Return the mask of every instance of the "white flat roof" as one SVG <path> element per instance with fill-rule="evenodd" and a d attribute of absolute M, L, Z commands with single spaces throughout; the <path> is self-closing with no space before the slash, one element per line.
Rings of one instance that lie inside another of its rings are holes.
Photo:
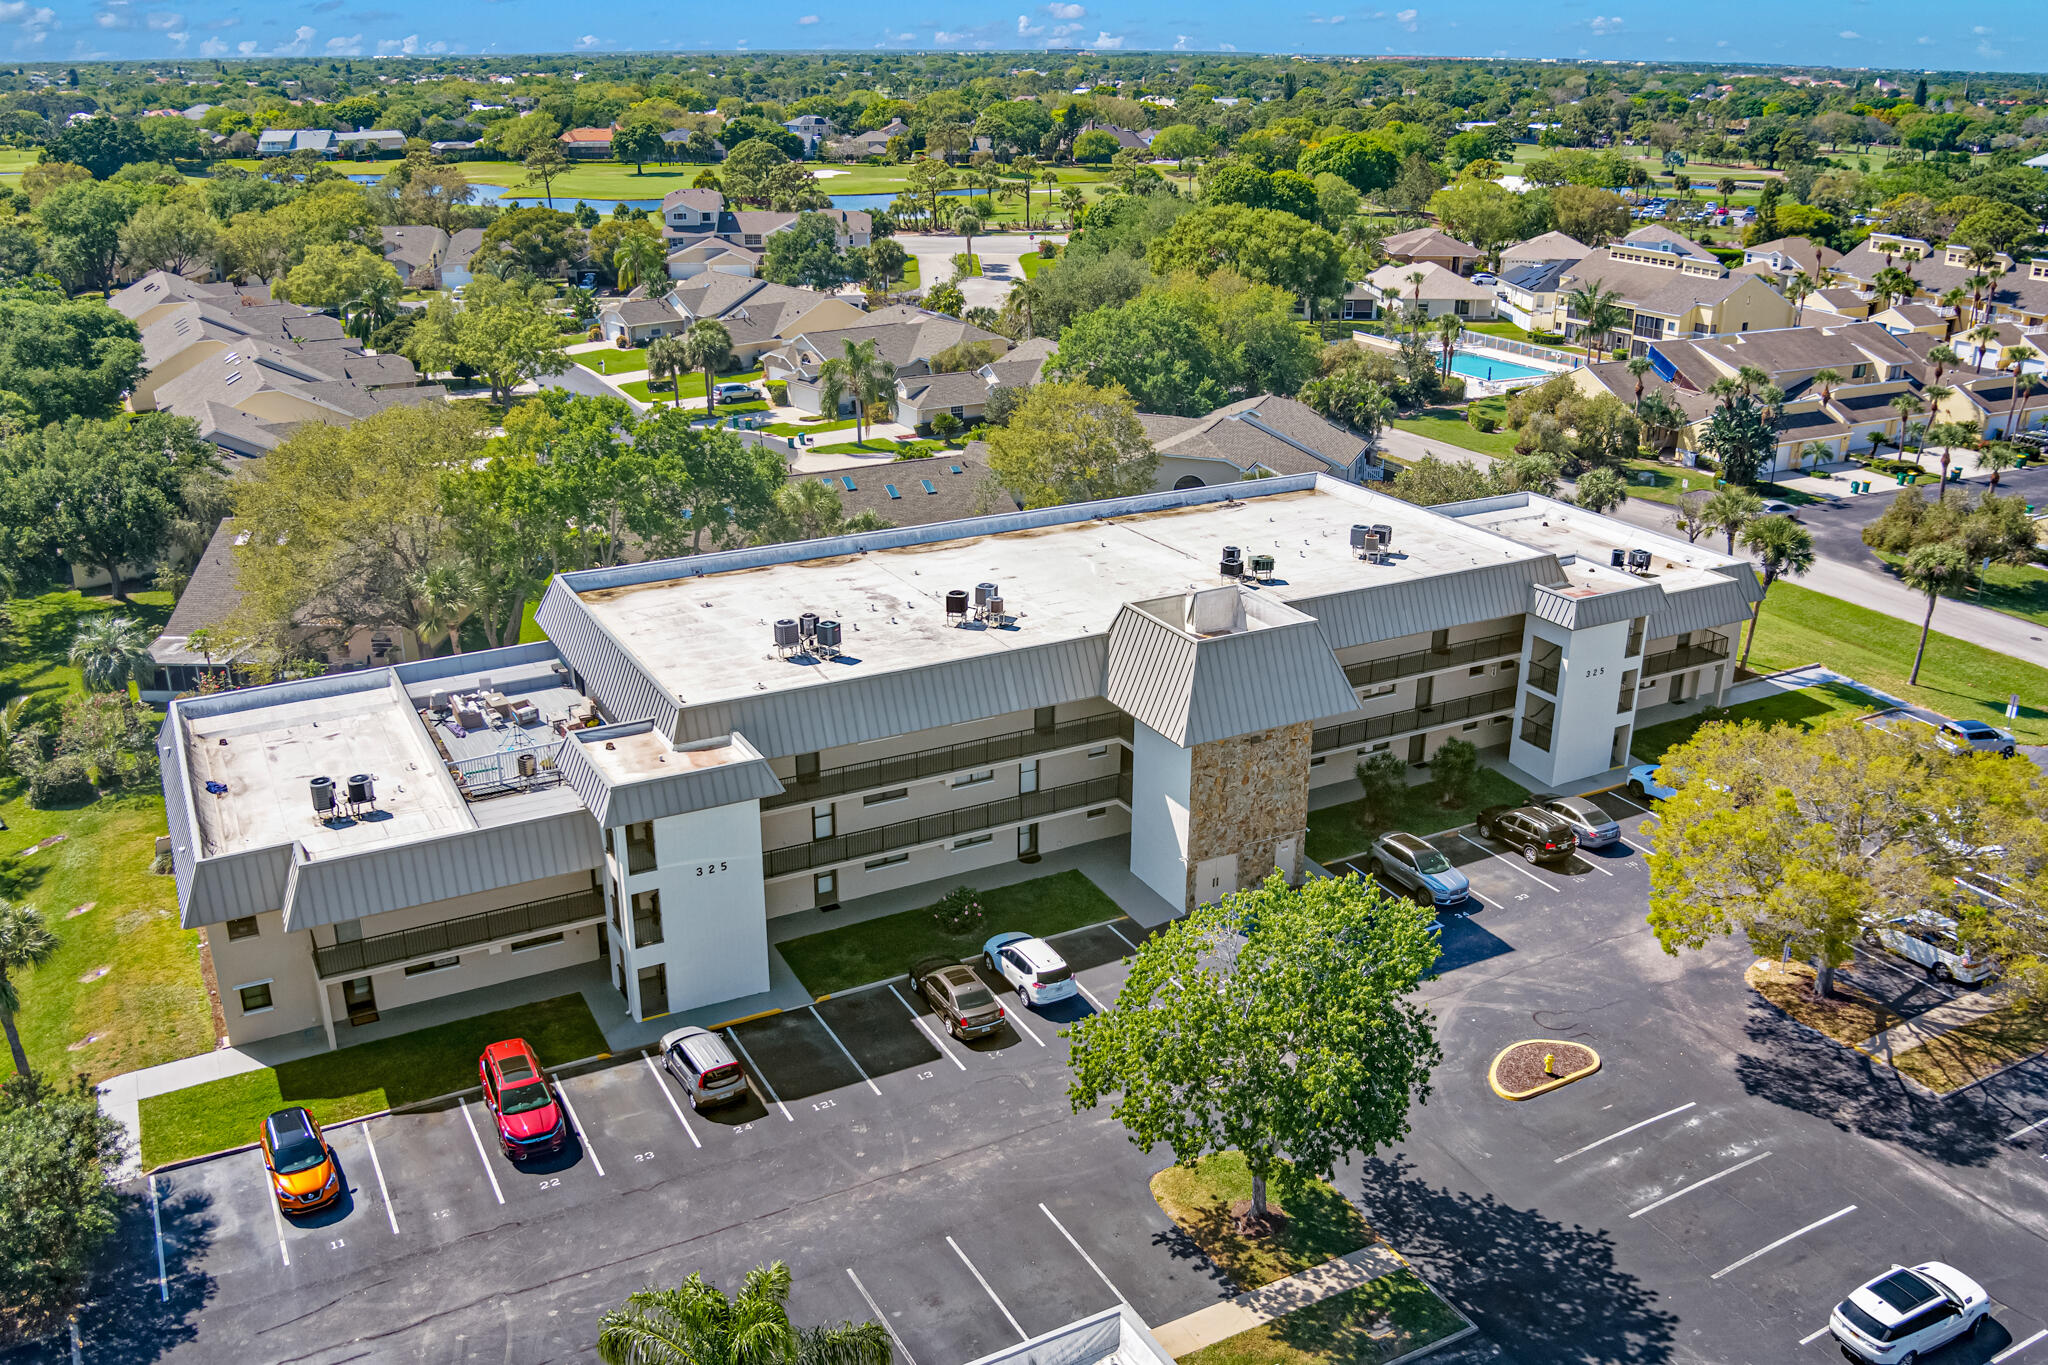
<path fill-rule="evenodd" d="M 702 742 L 678 748 L 673 745 L 668 735 L 651 729 L 584 742 L 580 749 L 609 784 L 615 786 L 656 777 L 664 777 L 752 761 L 759 756 L 743 746 L 727 741 Z"/>
<path fill-rule="evenodd" d="M 868 669 L 899 670 L 1105 633 L 1125 603 L 1172 596 L 1222 583 L 1218 568 L 1223 546 L 1238 545 L 1245 558 L 1273 554 L 1278 582 L 1269 591 L 1291 601 L 1541 556 L 1543 552 L 1387 495 L 1326 481 L 1307 489 L 953 539 L 578 591 L 581 604 L 659 684 L 690 706 L 845 677 L 842 664 L 783 659 L 773 648 L 772 623 L 808 612 L 843 623 L 843 654 Z M 983 581 L 995 582 L 1016 625 L 1006 629 L 949 625 L 943 606 L 948 590 L 972 590 Z M 1350 527 L 1360 523 L 1393 526 L 1393 557 L 1383 564 L 1362 563 L 1349 549 Z"/>
<path fill-rule="evenodd" d="M 1605 592 L 1654 582 L 1669 592 L 1729 581 L 1719 569 L 1747 561 L 1721 553 L 1703 540 L 1694 544 L 1553 500 L 1532 497 L 1527 505 L 1462 513 L 1459 520 L 1559 556 L 1573 585 Z M 1610 566 L 1613 549 L 1649 549 L 1653 561 L 1647 577 L 1614 570 Z"/>

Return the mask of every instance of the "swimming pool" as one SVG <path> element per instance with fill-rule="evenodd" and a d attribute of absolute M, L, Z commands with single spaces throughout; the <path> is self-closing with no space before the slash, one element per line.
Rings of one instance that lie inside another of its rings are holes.
<path fill-rule="evenodd" d="M 1552 372 L 1503 360 L 1488 353 L 1457 350 L 1452 354 L 1451 371 L 1457 374 L 1477 379 L 1500 381 L 1547 377 Z"/>

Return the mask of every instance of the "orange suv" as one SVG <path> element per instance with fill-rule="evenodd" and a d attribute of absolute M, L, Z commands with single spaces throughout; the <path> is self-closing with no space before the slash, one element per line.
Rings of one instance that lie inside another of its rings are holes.
<path fill-rule="evenodd" d="M 273 1192 L 283 1213 L 303 1214 L 326 1206 L 338 1198 L 342 1188 L 339 1169 L 317 1123 L 304 1107 L 291 1107 L 271 1113 L 260 1125 L 260 1141 L 265 1165 L 271 1176 Z"/>

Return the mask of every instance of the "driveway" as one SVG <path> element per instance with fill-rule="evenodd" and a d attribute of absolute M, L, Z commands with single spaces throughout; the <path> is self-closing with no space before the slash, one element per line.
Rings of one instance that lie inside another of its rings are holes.
<path fill-rule="evenodd" d="M 983 263 L 984 275 L 961 280 L 960 287 L 968 307 L 986 306 L 1000 309 L 1015 282 L 1025 278 L 1019 257 L 1037 249 L 1041 240 L 1064 241 L 1064 234 L 1029 234 L 1012 232 L 977 235 L 973 240 L 975 253 Z M 952 257 L 967 249 L 967 240 L 956 234 L 904 234 L 895 239 L 919 264 L 920 277 L 925 288 L 953 277 Z"/>

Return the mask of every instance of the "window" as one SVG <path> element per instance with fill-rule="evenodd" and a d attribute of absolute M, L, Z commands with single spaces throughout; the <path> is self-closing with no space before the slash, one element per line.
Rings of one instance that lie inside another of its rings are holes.
<path fill-rule="evenodd" d="M 228 940 L 232 941 L 255 937 L 260 933 L 258 920 L 254 915 L 225 921 Z"/>
<path fill-rule="evenodd" d="M 990 769 L 967 773 L 957 776 L 951 780 L 951 786 L 955 789 L 992 782 L 994 778 L 994 770 Z"/>
<path fill-rule="evenodd" d="M 1554 694 L 1558 689 L 1563 647 L 1555 642 L 1538 638 L 1532 642 L 1530 658 L 1531 666 L 1527 685 Z"/>
<path fill-rule="evenodd" d="M 816 752 L 795 755 L 794 766 L 795 777 L 800 780 L 815 780 L 820 773 L 820 755 Z"/>
<path fill-rule="evenodd" d="M 556 932 L 551 934 L 515 941 L 509 945 L 509 952 L 518 953 L 563 943 L 565 939 L 564 933 Z"/>
<path fill-rule="evenodd" d="M 431 961 L 407 966 L 403 970 L 403 975 L 409 978 L 427 975 L 456 968 L 460 965 L 460 956 L 437 958 Z"/>
<path fill-rule="evenodd" d="M 1477 730 L 1479 726 L 1479 722 L 1474 721 L 1463 724 L 1461 730 L 1468 732 Z"/>
<path fill-rule="evenodd" d="M 931 479 L 921 479 L 920 484 L 927 494 L 936 494 L 937 490 L 935 485 Z"/>
<path fill-rule="evenodd" d="M 1098 759 L 1107 756 L 1109 751 L 1108 746 L 1103 746 L 1091 749 L 1087 753 L 1087 757 L 1091 759 Z"/>
<path fill-rule="evenodd" d="M 845 491 L 850 492 L 858 491 L 854 480 L 850 477 L 842 476 L 840 480 L 844 487 Z"/>
<path fill-rule="evenodd" d="M 1529 696 L 1527 700 L 1521 730 L 1521 738 L 1535 747 L 1545 751 L 1550 749 L 1552 737 L 1552 724 L 1556 709 L 1554 703 L 1536 696 Z"/>
<path fill-rule="evenodd" d="M 1647 617 L 1639 617 L 1632 620 L 1626 649 L 1624 657 L 1636 657 L 1641 655 L 1647 621 Z"/>
<path fill-rule="evenodd" d="M 1391 741 L 1383 741 L 1373 745 L 1369 752 L 1383 752 L 1390 751 L 1391 745 Z"/>
<path fill-rule="evenodd" d="M 1037 759 L 1020 761 L 1019 770 L 1019 784 L 1018 789 L 1020 794 L 1039 791 L 1039 769 Z"/>
<path fill-rule="evenodd" d="M 827 871 L 814 874 L 814 904 L 821 907 L 837 904 L 836 872 Z"/>
<path fill-rule="evenodd" d="M 870 794 L 863 797 L 863 805 L 869 807 L 897 802 L 907 799 L 908 793 L 906 788 L 899 788 Z"/>
<path fill-rule="evenodd" d="M 1094 820 L 1104 818 L 1108 812 L 1108 807 L 1098 807 L 1087 810 L 1084 817 L 1089 820 Z"/>
<path fill-rule="evenodd" d="M 1486 666 L 1482 664 L 1474 666 L 1468 669 L 1468 677 L 1482 677 L 1486 672 Z"/>
<path fill-rule="evenodd" d="M 653 870 L 657 867 L 651 821 L 626 826 L 627 868 L 629 874 Z"/>
<path fill-rule="evenodd" d="M 1619 697 L 1617 707 L 1618 713 L 1625 713 L 1633 709 L 1637 684 L 1638 670 L 1630 669 L 1624 673 L 1619 688 Z"/>
<path fill-rule="evenodd" d="M 638 979 L 641 1015 L 644 1020 L 668 1013 L 665 964 L 658 963 L 639 970 Z"/>
<path fill-rule="evenodd" d="M 901 494 L 897 487 L 893 484 L 884 484 L 885 491 L 890 499 L 897 500 L 901 498 Z"/>
<path fill-rule="evenodd" d="M 883 857 L 866 861 L 863 865 L 865 870 L 871 871 L 905 863 L 910 859 L 908 852 L 888 855 Z"/>
<path fill-rule="evenodd" d="M 273 1008 L 273 1002 L 271 990 L 272 980 L 265 980 L 236 987 L 240 1002 L 242 1013 L 248 1015 L 266 1012 Z"/>
<path fill-rule="evenodd" d="M 1311 758 L 1310 765 L 1311 769 L 1324 766 L 1326 762 L 1326 756 L 1316 756 Z"/>
<path fill-rule="evenodd" d="M 978 835 L 966 837 L 955 841 L 952 845 L 953 851 L 960 851 L 990 844 L 993 840 L 993 834 L 985 833 Z"/>
<path fill-rule="evenodd" d="M 1463 299 L 1454 300 L 1454 311 L 1456 316 L 1465 317 L 1470 315 L 1470 301 Z"/>
<path fill-rule="evenodd" d="M 658 889 L 636 893 L 632 899 L 633 923 L 633 941 L 635 947 L 647 947 L 662 944 L 664 937 Z"/>
<path fill-rule="evenodd" d="M 813 825 L 813 840 L 820 840 L 833 837 L 836 831 L 835 814 L 835 806 L 829 804 L 813 807 L 812 813 Z"/>
<path fill-rule="evenodd" d="M 1042 735 L 1052 734 L 1056 727 L 1056 708 L 1051 706 L 1035 708 L 1033 715 L 1033 729 L 1035 733 Z"/>

